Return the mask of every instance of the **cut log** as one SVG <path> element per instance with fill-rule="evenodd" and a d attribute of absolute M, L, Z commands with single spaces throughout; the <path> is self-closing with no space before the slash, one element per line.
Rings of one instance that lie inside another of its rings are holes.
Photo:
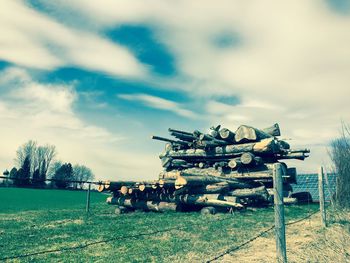
<path fill-rule="evenodd" d="M 162 179 L 175 179 L 180 175 L 180 171 L 176 170 L 172 170 L 174 171 L 164 171 L 159 174 L 159 178 Z"/>
<path fill-rule="evenodd" d="M 217 147 L 210 150 L 206 151 L 202 149 L 190 149 L 174 151 L 170 151 L 169 153 L 164 153 L 169 157 L 178 159 L 193 160 L 206 160 L 210 158 L 226 157 L 228 158 L 233 157 L 237 157 L 246 152 L 257 153 L 270 154 L 272 155 L 279 152 L 280 149 L 276 143 L 273 138 L 268 138 L 257 142 L 234 145 L 221 146 Z"/>
<path fill-rule="evenodd" d="M 104 184 L 102 184 L 98 185 L 98 189 L 97 187 L 98 192 L 102 192 L 106 190 Z"/>
<path fill-rule="evenodd" d="M 218 198 L 217 200 L 218 196 L 210 197 L 213 195 L 193 195 L 185 194 L 187 195 L 179 196 L 177 200 L 182 203 L 186 204 L 204 206 L 213 206 L 235 208 L 240 209 L 244 207 L 242 204 L 232 202 L 224 200 L 219 200 Z"/>
<path fill-rule="evenodd" d="M 227 143 L 227 142 L 223 140 L 217 139 L 214 137 L 208 134 L 205 134 L 200 132 L 196 130 L 195 132 L 194 130 L 194 134 L 199 140 L 204 141 L 209 141 L 213 143 L 213 144 L 220 145 L 226 145 Z"/>
<path fill-rule="evenodd" d="M 178 139 L 189 142 L 193 142 L 196 138 L 195 136 L 191 134 L 192 135 L 182 133 L 177 131 L 173 131 L 169 134 L 172 136 L 176 137 Z"/>
<path fill-rule="evenodd" d="M 170 132 L 174 132 L 183 134 L 188 135 L 193 135 L 193 133 L 179 130 L 174 129 L 170 128 L 167 130 Z"/>
<path fill-rule="evenodd" d="M 229 183 L 225 182 L 220 182 L 222 183 L 213 184 L 202 186 L 197 187 L 193 186 L 194 187 L 184 187 L 187 189 L 184 192 L 192 194 L 217 194 L 224 193 L 228 191 L 229 191 L 230 187 Z M 176 193 L 177 195 L 180 193 Z"/>
<path fill-rule="evenodd" d="M 166 138 L 158 136 L 151 136 L 151 139 L 162 141 L 168 142 L 174 145 L 187 146 L 188 146 L 188 143 L 183 141 L 177 140 L 176 141 L 171 139 Z"/>
<path fill-rule="evenodd" d="M 230 168 L 235 169 L 237 169 L 240 165 L 241 167 L 242 162 L 241 162 L 240 158 L 235 158 L 230 160 L 229 159 L 228 165 Z"/>
<path fill-rule="evenodd" d="M 285 155 L 277 155 L 277 158 L 280 159 L 292 159 L 303 160 L 308 157 L 310 156 L 303 153 L 289 153 Z"/>
<path fill-rule="evenodd" d="M 120 189 L 121 194 L 126 195 L 128 194 L 129 188 L 128 187 L 124 185 L 124 187 L 123 185 Z"/>
<path fill-rule="evenodd" d="M 131 210 L 127 208 L 122 206 L 117 206 L 119 207 L 115 208 L 115 214 L 119 215 L 122 214 L 126 213 L 130 211 Z"/>
<path fill-rule="evenodd" d="M 241 125 L 237 130 L 235 133 L 235 140 L 237 143 L 250 142 L 257 141 L 268 138 L 272 137 L 271 135 L 261 130 L 254 128 L 250 126 L 245 125 Z"/>
<path fill-rule="evenodd" d="M 234 143 L 236 141 L 234 140 L 235 134 L 228 129 L 227 128 L 223 128 L 219 131 L 220 137 L 221 139 L 225 141 L 230 143 Z"/>
<path fill-rule="evenodd" d="M 140 192 L 139 187 L 137 186 L 132 187 L 128 188 L 128 194 L 131 195 L 135 194 L 139 192 Z"/>
<path fill-rule="evenodd" d="M 204 215 L 211 215 L 216 214 L 216 210 L 215 207 L 207 206 L 209 207 L 205 207 L 201 209 L 201 214 Z"/>
<path fill-rule="evenodd" d="M 266 189 L 264 185 L 260 187 L 249 189 L 237 189 L 233 191 L 227 193 L 226 195 L 233 196 L 241 198 L 258 198 L 267 201 L 269 197 L 269 194 Z"/>
<path fill-rule="evenodd" d="M 134 199 L 119 197 L 121 198 L 111 198 L 109 202 L 109 204 L 113 204 L 125 207 L 139 210 L 152 211 L 160 212 L 171 211 L 179 211 L 181 206 L 175 203 L 163 202 L 157 202 L 141 200 L 132 200 Z"/>
<path fill-rule="evenodd" d="M 270 127 L 262 129 L 262 131 L 272 136 L 279 136 L 281 135 L 280 130 L 278 123 L 276 123 Z"/>
<path fill-rule="evenodd" d="M 251 153 L 243 153 L 240 158 L 241 163 L 245 165 L 259 165 L 263 164 L 263 160 L 262 158 Z"/>
<path fill-rule="evenodd" d="M 120 190 L 122 186 L 131 186 L 135 184 L 137 182 L 133 181 L 106 181 L 104 184 L 105 189 L 111 191 Z"/>
<path fill-rule="evenodd" d="M 210 176 L 179 176 L 175 181 L 175 189 L 179 189 L 185 186 L 204 186 L 209 184 L 213 184 L 222 182 L 225 180 L 216 177 Z"/>
<path fill-rule="evenodd" d="M 254 158 L 255 158 L 254 154 L 250 153 L 243 153 L 240 158 L 241 162 L 242 163 L 246 165 L 252 164 L 254 162 Z"/>
<path fill-rule="evenodd" d="M 298 203 L 298 199 L 296 198 L 288 197 L 284 197 L 283 199 L 283 203 L 287 205 L 297 204 Z"/>
<path fill-rule="evenodd" d="M 220 172 L 216 170 L 213 168 L 202 169 L 198 168 L 191 168 L 189 169 L 185 169 L 180 172 L 177 177 L 177 178 L 180 176 L 217 176 L 221 176 L 223 175 L 222 172 Z"/>
<path fill-rule="evenodd" d="M 153 190 L 152 185 L 150 184 L 140 184 L 139 187 L 138 187 L 141 192 L 149 191 Z"/>
<path fill-rule="evenodd" d="M 160 188 L 171 188 L 172 186 L 172 189 L 175 185 L 175 180 L 164 179 L 160 179 L 159 181 L 158 179 L 158 184 Z"/>
<path fill-rule="evenodd" d="M 199 169 L 200 168 L 204 168 L 205 167 L 205 163 L 201 162 L 198 164 Z"/>
<path fill-rule="evenodd" d="M 230 188 L 234 189 L 239 188 L 252 188 L 257 183 L 247 181 L 247 182 L 242 181 L 232 178 L 228 178 L 220 176 L 212 176 L 206 175 L 208 176 L 201 175 L 197 176 L 193 175 L 188 176 L 182 175 L 183 176 L 179 176 L 175 182 L 175 189 L 179 189 L 186 186 L 187 187 L 195 186 L 197 187 L 221 183 L 225 183 L 229 184 Z"/>

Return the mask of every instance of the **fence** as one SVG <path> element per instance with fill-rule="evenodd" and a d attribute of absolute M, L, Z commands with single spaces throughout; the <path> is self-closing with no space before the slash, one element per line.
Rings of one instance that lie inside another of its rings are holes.
<path fill-rule="evenodd" d="M 93 246 L 106 244 L 112 242 L 128 239 L 136 239 L 147 236 L 151 236 L 166 232 L 179 231 L 192 228 L 198 225 L 205 225 L 216 224 L 222 221 L 227 221 L 234 220 L 234 217 L 229 216 L 224 218 L 201 222 L 200 224 L 189 224 L 182 226 L 171 227 L 143 233 L 139 233 L 130 235 L 118 236 L 113 235 L 109 238 L 97 241 L 85 242 L 81 244 L 54 249 L 43 250 L 30 253 L 26 253 L 0 258 L 0 260 L 5 260 L 18 259 L 60 252 L 78 250 L 84 249 Z M 277 200 L 277 202 L 280 207 L 276 209 L 275 223 L 265 229 L 256 235 L 237 245 L 231 247 L 220 252 L 215 256 L 209 257 L 204 261 L 209 262 L 213 262 L 218 260 L 225 256 L 238 250 L 262 236 L 270 232 L 275 229 L 277 238 L 276 237 L 278 249 L 282 255 L 277 257 L 280 258 L 280 262 L 287 262 L 285 243 L 285 241 L 280 243 L 281 235 L 285 236 L 284 229 L 286 225 L 293 225 L 309 218 L 319 211 L 309 211 L 307 215 L 300 219 L 284 223 L 284 220 L 280 220 L 284 215 L 283 208 L 282 211 L 280 206 L 284 204 Z M 299 175 L 297 179 L 298 184 L 292 186 L 295 192 L 308 191 L 312 194 L 314 200 L 319 200 L 318 187 L 318 174 L 312 174 L 308 175 Z M 329 200 L 335 188 L 335 175 L 329 176 L 327 181 L 326 179 L 326 193 L 325 191 L 326 200 Z M 89 212 L 90 204 L 90 196 L 91 184 L 97 184 L 100 182 L 83 182 L 88 184 L 86 199 L 86 211 Z M 282 234 L 281 229 L 283 229 Z"/>
<path fill-rule="evenodd" d="M 310 192 L 311 196 L 314 201 L 319 201 L 318 180 L 318 174 L 316 173 L 314 174 L 303 174 L 297 175 L 297 184 L 292 184 L 293 192 L 297 193 L 298 192 Z M 325 174 L 325 200 L 327 201 L 331 201 L 336 189 L 336 174 L 332 173 L 328 173 L 330 174 Z"/>

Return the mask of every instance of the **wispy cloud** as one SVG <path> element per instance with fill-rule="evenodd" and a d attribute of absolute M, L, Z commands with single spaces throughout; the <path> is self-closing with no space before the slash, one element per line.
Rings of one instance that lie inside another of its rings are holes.
<path fill-rule="evenodd" d="M 0 72 L 0 122 L 2 126 L 0 133 L 2 140 L 0 155 L 0 169 L 10 168 L 18 146 L 30 139 L 37 140 L 42 143 L 48 143 L 56 145 L 59 153 L 59 157 L 65 161 L 87 164 L 99 178 L 124 178 L 128 176 L 136 178 L 141 174 L 141 170 L 146 171 L 150 170 L 153 162 L 157 163 L 157 159 L 141 153 L 130 153 L 118 149 L 120 141 L 124 137 L 118 134 L 113 134 L 105 128 L 92 124 L 85 120 L 81 119 L 74 109 L 79 96 L 76 92 L 74 86 L 67 84 L 54 85 L 35 81 L 29 73 L 23 69 L 12 67 Z M 141 167 L 131 169 L 133 158 L 138 158 Z"/>
<path fill-rule="evenodd" d="M 75 66 L 116 76 L 131 77 L 144 77 L 147 73 L 146 67 L 139 62 L 128 49 L 112 42 L 88 30 L 76 29 L 68 27 L 43 14 L 32 9 L 25 5 L 24 2 L 17 0 L 5 0 L 0 2 L 0 58 L 19 65 L 47 70 L 51 70 L 59 67 L 68 66 Z"/>
<path fill-rule="evenodd" d="M 173 101 L 158 97 L 145 94 L 120 94 L 116 97 L 126 100 L 132 101 L 139 102 L 146 106 L 153 108 L 172 112 L 180 116 L 186 117 L 189 118 L 195 118 L 199 117 L 193 112 L 187 109 L 186 109 L 180 104 Z"/>

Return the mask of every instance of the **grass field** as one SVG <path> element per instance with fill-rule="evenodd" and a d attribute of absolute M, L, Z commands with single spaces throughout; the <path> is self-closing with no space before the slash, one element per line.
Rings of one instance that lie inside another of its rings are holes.
<path fill-rule="evenodd" d="M 219 214 L 212 216 L 203 216 L 196 212 L 190 213 L 153 213 L 137 212 L 118 216 L 113 213 L 114 208 L 105 204 L 106 195 L 92 192 L 92 201 L 91 212 L 88 217 L 85 213 L 85 204 L 86 192 L 5 188 L 0 188 L 0 259 L 17 255 L 34 253 L 46 250 L 59 249 L 83 245 L 92 242 L 115 238 L 110 242 L 92 245 L 85 248 L 25 257 L 16 260 L 26 262 L 46 262 L 50 261 L 77 262 L 204 262 L 231 247 L 238 245 L 274 224 L 273 208 L 267 208 L 230 214 Z M 286 207 L 286 221 L 298 219 L 317 209 L 316 205 Z M 169 231 L 154 233 L 154 232 L 170 228 L 173 228 Z"/>

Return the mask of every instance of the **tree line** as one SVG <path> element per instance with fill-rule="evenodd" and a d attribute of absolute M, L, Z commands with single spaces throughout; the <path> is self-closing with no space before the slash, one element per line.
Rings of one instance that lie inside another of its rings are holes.
<path fill-rule="evenodd" d="M 4 175 L 8 176 L 11 180 L 14 186 L 23 187 L 35 187 L 40 188 L 51 187 L 64 189 L 67 188 L 82 189 L 84 184 L 79 182 L 73 183 L 68 181 L 88 181 L 94 179 L 94 175 L 90 168 L 83 165 L 77 164 L 73 165 L 68 162 L 65 163 L 54 158 L 57 156 L 56 146 L 48 144 L 44 145 L 38 145 L 37 141 L 30 140 L 18 148 L 16 152 L 15 165 L 10 171 L 5 170 Z M 49 183 L 45 182 L 48 179 L 54 179 Z M 11 182 L 7 182 L 8 185 Z"/>

